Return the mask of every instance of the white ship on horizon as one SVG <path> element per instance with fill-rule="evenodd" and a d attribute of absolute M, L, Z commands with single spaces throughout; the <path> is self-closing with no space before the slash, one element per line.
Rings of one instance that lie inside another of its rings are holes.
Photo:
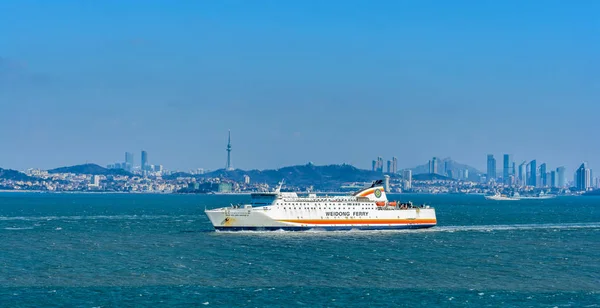
<path fill-rule="evenodd" d="M 497 193 L 493 195 L 487 195 L 484 197 L 488 200 L 503 201 L 516 201 L 520 200 L 518 193 L 516 193 L 512 196 L 507 195 L 498 193 Z"/>
<path fill-rule="evenodd" d="M 229 230 L 233 231 L 248 230 L 292 230 L 296 231 L 313 229 L 320 230 L 354 230 L 410 229 L 434 227 L 437 223 L 435 210 L 429 206 L 422 205 L 416 206 L 410 202 L 402 203 L 388 200 L 381 179 L 351 195 L 329 196 L 319 196 L 312 194 L 301 196 L 294 192 L 281 192 L 281 185 L 273 192 L 251 194 L 251 203 L 208 210 L 204 210 L 216 230 Z"/>

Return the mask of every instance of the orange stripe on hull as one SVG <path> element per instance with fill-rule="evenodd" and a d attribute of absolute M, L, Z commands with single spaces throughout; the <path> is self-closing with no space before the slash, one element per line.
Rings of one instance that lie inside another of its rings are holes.
<path fill-rule="evenodd" d="M 330 220 L 280 220 L 280 222 L 284 222 L 304 224 L 313 224 L 318 225 L 322 224 L 341 225 L 354 225 L 371 224 L 375 225 L 380 224 L 435 224 L 437 223 L 436 219 L 370 219 L 366 220 L 338 219 L 332 219 Z"/>

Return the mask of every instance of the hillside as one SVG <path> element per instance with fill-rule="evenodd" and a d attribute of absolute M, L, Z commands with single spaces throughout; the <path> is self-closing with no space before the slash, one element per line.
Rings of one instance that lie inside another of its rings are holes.
<path fill-rule="evenodd" d="M 447 161 L 450 170 L 452 171 L 453 178 L 457 178 L 460 170 L 469 170 L 469 180 L 474 181 L 478 181 L 479 179 L 478 174 L 481 174 L 482 172 L 475 168 L 468 165 L 459 163 L 455 161 L 450 158 L 444 158 L 442 159 L 438 158 L 438 173 L 443 173 L 444 167 Z M 413 174 L 429 174 L 429 166 L 428 161 L 427 163 L 411 168 Z"/>
<path fill-rule="evenodd" d="M 453 180 L 452 178 L 438 174 L 426 173 L 422 173 L 424 174 L 417 174 L 412 177 L 413 180 L 418 181 L 429 181 L 442 180 L 449 181 Z"/>
<path fill-rule="evenodd" d="M 342 183 L 351 182 L 369 182 L 383 178 L 383 174 L 371 171 L 359 169 L 347 164 L 339 165 L 316 166 L 312 164 L 291 166 L 273 170 L 251 170 L 247 171 L 236 169 L 238 170 L 228 171 L 222 169 L 201 175 L 196 175 L 197 178 L 220 178 L 232 180 L 238 182 L 243 182 L 244 175 L 248 175 L 253 183 L 265 183 L 272 186 L 276 185 L 279 181 L 284 180 L 286 184 L 299 187 L 306 187 L 313 186 L 322 189 L 338 189 Z"/>
<path fill-rule="evenodd" d="M 10 180 L 17 181 L 35 181 L 35 179 L 21 172 L 14 170 L 8 169 L 4 169 L 0 168 L 0 179 Z"/>
<path fill-rule="evenodd" d="M 79 165 L 74 166 L 64 167 L 48 170 L 48 172 L 52 174 L 59 173 L 71 173 L 77 174 L 100 175 L 117 175 L 132 176 L 132 174 L 122 169 L 108 169 L 100 166 L 96 164 L 85 164 Z"/>

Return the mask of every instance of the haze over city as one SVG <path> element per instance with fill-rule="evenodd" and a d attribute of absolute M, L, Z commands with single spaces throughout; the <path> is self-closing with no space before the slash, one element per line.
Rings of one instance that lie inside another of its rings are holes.
<path fill-rule="evenodd" d="M 215 169 L 225 167 L 228 129 L 232 131 L 232 163 L 235 168 L 260 169 L 307 163 L 324 164 L 349 163 L 368 170 L 374 157 L 397 157 L 400 169 L 424 163 L 433 156 L 446 157 L 486 170 L 486 155 L 510 153 L 516 162 L 535 159 L 573 171 L 583 161 L 600 170 L 600 146 L 595 136 L 600 118 L 599 3 L 594 1 L 565 2 L 501 2 L 455 1 L 451 2 L 347 1 L 220 1 L 150 2 L 124 1 L 81 2 L 77 1 L 0 1 L 0 142 L 0 168 L 48 168 L 92 162 L 104 165 L 123 160 L 124 151 L 134 152 L 139 163 L 141 149 L 149 152 L 149 161 L 182 170 L 198 168 Z"/>

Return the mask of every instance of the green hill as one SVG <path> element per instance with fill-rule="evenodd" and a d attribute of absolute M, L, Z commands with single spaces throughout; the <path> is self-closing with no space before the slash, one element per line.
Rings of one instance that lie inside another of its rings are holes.
<path fill-rule="evenodd" d="M 0 179 L 10 180 L 17 181 L 35 181 L 35 178 L 33 178 L 21 172 L 14 170 L 8 169 L 4 169 L 0 168 Z"/>
<path fill-rule="evenodd" d="M 48 172 L 52 174 L 61 173 L 86 174 L 91 175 L 115 175 L 132 176 L 132 174 L 122 169 L 108 169 L 100 166 L 96 164 L 85 164 L 81 165 L 78 165 L 66 167 L 56 168 L 57 169 L 48 170 Z"/>
<path fill-rule="evenodd" d="M 313 186 L 321 190 L 337 190 L 343 183 L 350 182 L 369 182 L 383 178 L 383 174 L 367 170 L 363 170 L 347 164 L 337 165 L 316 166 L 312 164 L 292 166 L 271 170 L 250 170 L 246 171 L 237 169 L 229 171 L 222 169 L 200 175 L 195 175 L 196 178 L 218 178 L 236 181 L 237 182 L 243 182 L 244 175 L 248 175 L 253 183 L 265 183 L 273 186 L 282 180 L 287 184 L 302 188 Z M 191 175 L 182 173 L 169 176 L 172 177 Z M 393 178 L 396 175 L 389 175 Z"/>

